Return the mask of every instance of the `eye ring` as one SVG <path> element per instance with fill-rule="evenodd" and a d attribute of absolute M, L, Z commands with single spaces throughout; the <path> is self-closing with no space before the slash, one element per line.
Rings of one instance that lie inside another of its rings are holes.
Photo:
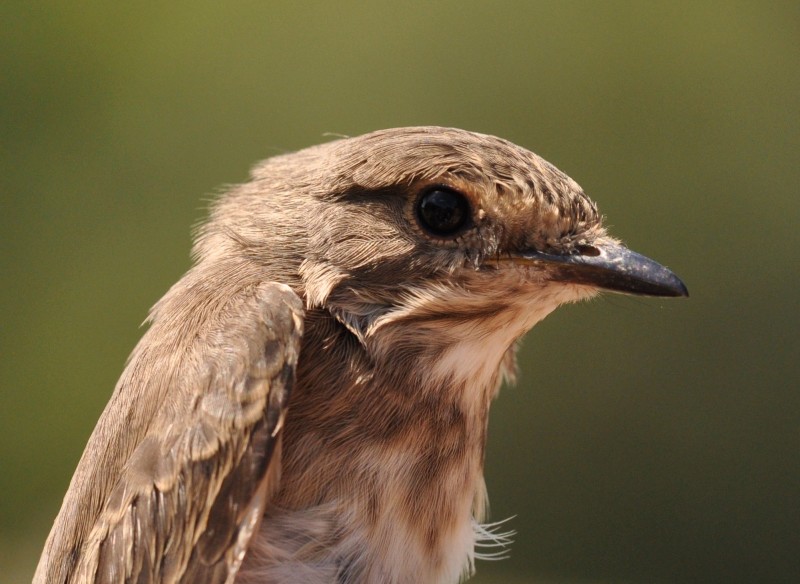
<path fill-rule="evenodd" d="M 471 215 L 470 205 L 466 197 L 461 193 L 447 186 L 437 185 L 423 191 L 417 201 L 415 210 L 418 222 L 422 228 L 431 234 L 440 237 L 451 237 L 460 232 L 469 222 Z"/>

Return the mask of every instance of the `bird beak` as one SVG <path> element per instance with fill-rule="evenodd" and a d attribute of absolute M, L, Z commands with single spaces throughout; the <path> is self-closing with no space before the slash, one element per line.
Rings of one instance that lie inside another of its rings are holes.
<path fill-rule="evenodd" d="M 578 253 L 567 255 L 550 254 L 533 250 L 516 253 L 510 258 L 514 263 L 522 265 L 534 265 L 548 269 L 550 280 L 594 287 L 627 294 L 672 297 L 688 297 L 688 290 L 682 281 L 672 272 L 657 262 L 630 250 L 624 246 L 611 240 L 604 240 L 590 246 L 580 246 Z"/>

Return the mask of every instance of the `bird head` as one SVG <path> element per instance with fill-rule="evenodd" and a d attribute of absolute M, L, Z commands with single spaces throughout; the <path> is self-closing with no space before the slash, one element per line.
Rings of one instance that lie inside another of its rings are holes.
<path fill-rule="evenodd" d="M 576 182 L 534 153 L 499 138 L 455 129 L 419 127 L 386 130 L 340 140 L 268 160 L 254 170 L 253 180 L 220 200 L 199 243 L 200 256 L 220 254 L 220 235 L 263 263 L 271 278 L 291 282 L 310 308 L 323 308 L 333 314 L 365 344 L 383 330 L 435 332 L 443 345 L 460 340 L 467 333 L 487 336 L 489 329 L 506 328 L 513 341 L 560 304 L 587 298 L 602 289 L 632 294 L 679 296 L 688 294 L 682 282 L 666 268 L 626 248 L 606 233 L 598 209 Z M 389 325 L 411 322 L 418 326 L 398 328 Z M 396 335 L 386 346 L 399 344 Z"/>

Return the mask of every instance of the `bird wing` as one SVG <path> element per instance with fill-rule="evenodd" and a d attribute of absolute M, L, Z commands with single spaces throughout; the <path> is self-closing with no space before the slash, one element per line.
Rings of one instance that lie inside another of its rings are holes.
<path fill-rule="evenodd" d="M 262 284 L 231 318 L 223 318 L 203 343 L 205 357 L 189 379 L 176 379 L 178 400 L 164 401 L 144 437 L 131 453 L 82 546 L 72 548 L 74 572 L 63 581 L 87 583 L 232 583 L 269 497 L 276 489 L 280 471 L 280 438 L 288 397 L 293 383 L 303 327 L 301 300 L 286 285 Z"/>

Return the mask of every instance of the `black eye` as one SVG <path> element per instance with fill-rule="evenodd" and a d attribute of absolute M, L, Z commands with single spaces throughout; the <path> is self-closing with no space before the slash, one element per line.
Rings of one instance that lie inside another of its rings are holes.
<path fill-rule="evenodd" d="M 452 235 L 459 231 L 468 221 L 470 214 L 469 204 L 464 196 L 459 192 L 443 187 L 435 187 L 424 193 L 417 202 L 417 214 L 421 225 L 435 235 L 444 236 Z"/>

